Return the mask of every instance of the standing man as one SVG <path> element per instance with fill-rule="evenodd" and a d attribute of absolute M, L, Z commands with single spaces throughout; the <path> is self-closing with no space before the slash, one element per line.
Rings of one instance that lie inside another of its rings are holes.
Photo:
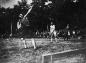
<path fill-rule="evenodd" d="M 66 29 L 69 30 L 69 24 L 67 24 Z"/>
<path fill-rule="evenodd" d="M 50 32 L 51 40 L 52 43 L 52 40 L 53 36 L 56 37 L 55 25 L 54 26 L 53 22 L 51 22 L 50 28 Z"/>
<path fill-rule="evenodd" d="M 70 34 L 69 27 L 70 29 L 69 25 L 68 23 L 66 28 L 68 32 L 68 36 L 70 36 Z"/>
<path fill-rule="evenodd" d="M 52 34 L 55 30 L 55 24 L 54 26 L 53 22 L 51 22 L 50 29 L 50 33 Z"/>
<path fill-rule="evenodd" d="M 69 39 L 71 34 L 70 33 L 69 27 L 70 29 L 69 24 L 67 24 L 66 28 L 67 32 L 66 39 L 68 40 Z"/>

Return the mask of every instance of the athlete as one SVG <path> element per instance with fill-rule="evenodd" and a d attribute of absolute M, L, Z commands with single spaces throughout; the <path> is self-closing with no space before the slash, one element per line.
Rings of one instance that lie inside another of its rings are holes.
<path fill-rule="evenodd" d="M 55 30 L 55 24 L 54 26 L 53 22 L 51 22 L 50 29 L 50 33 L 53 33 Z"/>

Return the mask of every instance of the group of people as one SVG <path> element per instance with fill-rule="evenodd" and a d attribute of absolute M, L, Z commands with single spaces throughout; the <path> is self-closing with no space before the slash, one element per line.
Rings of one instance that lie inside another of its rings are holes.
<path fill-rule="evenodd" d="M 56 28 L 55 23 L 54 25 L 52 21 L 50 25 L 50 33 L 55 35 L 56 33 Z M 68 29 L 68 35 L 70 35 L 69 28 L 69 24 L 67 24 L 66 29 L 67 31 Z"/>
<path fill-rule="evenodd" d="M 53 37 L 53 35 L 55 39 L 57 35 L 56 26 L 52 21 L 49 26 L 49 34 L 51 38 L 51 42 Z M 19 16 L 20 18 L 18 22 L 17 23 L 17 31 L 19 31 L 21 29 L 22 25 L 22 21 L 20 20 L 24 17 L 23 16 L 21 13 Z M 70 32 L 69 27 L 70 29 L 69 25 L 68 23 L 66 27 L 67 33 L 68 38 L 70 36 Z M 32 40 L 32 44 L 34 45 L 34 49 L 36 49 L 36 44 L 33 38 Z M 75 34 L 75 31 L 73 31 L 73 34 Z M 26 44 L 25 47 L 26 49 Z M 24 40 L 24 42 L 25 42 L 25 41 Z"/>
<path fill-rule="evenodd" d="M 76 36 L 76 31 L 75 30 L 70 30 L 70 27 L 69 24 L 67 24 L 66 28 L 65 28 L 65 31 L 63 31 L 63 33 L 61 34 L 64 37 L 64 39 L 67 39 L 68 40 L 70 37 L 75 37 Z M 53 24 L 53 22 L 51 22 L 51 24 L 50 24 L 50 31 L 49 32 L 50 32 L 51 39 L 54 36 L 55 39 L 57 37 L 57 35 L 62 32 L 58 32 L 56 31 L 56 27 L 55 24 Z M 57 33 L 58 33 L 58 34 Z M 63 34 L 63 35 L 62 34 Z"/>
<path fill-rule="evenodd" d="M 57 35 L 56 26 L 53 22 L 51 22 L 48 28 L 49 30 L 49 34 L 51 38 L 54 37 L 58 36 Z M 22 23 L 23 23 L 25 22 L 21 19 L 23 19 L 23 15 L 21 13 L 19 16 L 19 21 L 17 23 L 17 28 L 18 34 L 22 28 Z M 66 35 L 70 36 L 71 34 L 69 28 L 70 28 L 69 25 L 68 23 L 65 29 L 67 30 Z M 73 29 L 72 34 L 75 35 L 75 30 L 74 31 Z M 26 21 L 26 20 L 25 19 L 25 21 Z M 28 21 L 27 20 L 27 22 L 28 22 Z"/>

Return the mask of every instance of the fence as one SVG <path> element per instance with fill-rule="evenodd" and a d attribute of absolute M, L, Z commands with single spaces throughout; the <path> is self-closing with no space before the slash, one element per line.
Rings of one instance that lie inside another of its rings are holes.
<path fill-rule="evenodd" d="M 86 53 L 86 48 L 82 48 L 82 49 L 66 50 L 67 51 L 57 52 L 57 53 L 49 53 L 49 54 L 44 54 L 44 55 L 42 55 L 42 63 L 59 63 L 59 60 L 64 59 L 65 58 L 71 57 L 72 55 L 75 55 L 73 57 L 75 57 L 76 55 L 83 54 L 83 53 Z M 80 57 L 79 60 L 77 61 L 78 62 L 78 61 L 82 61 Z M 68 63 L 66 59 L 65 62 L 67 62 Z M 76 58 L 76 59 L 78 59 Z M 71 61 L 70 62 L 71 63 Z M 61 62 L 61 61 L 60 61 Z M 76 61 L 75 62 L 76 62 Z M 63 62 L 62 62 L 63 63 Z M 73 63 L 74 63 L 74 62 Z"/>

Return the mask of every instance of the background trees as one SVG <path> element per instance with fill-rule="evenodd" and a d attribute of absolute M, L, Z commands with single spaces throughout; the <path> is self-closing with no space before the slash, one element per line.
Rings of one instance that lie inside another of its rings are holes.
<path fill-rule="evenodd" d="M 34 5 L 33 8 L 30 13 L 29 13 L 27 17 L 28 17 L 28 19 L 30 22 L 31 27 L 35 29 L 40 29 L 42 31 L 47 29 L 47 25 L 49 25 L 50 21 L 53 21 L 56 25 L 57 26 L 56 29 L 60 29 L 65 27 L 67 25 L 65 24 L 70 24 L 70 25 L 73 29 L 76 25 L 77 26 L 80 28 L 85 28 L 86 22 L 85 24 L 86 17 L 85 19 L 86 13 L 85 9 L 86 7 L 85 0 L 78 0 L 78 2 L 73 2 L 73 0 L 33 0 L 32 6 L 33 5 Z M 3 8 L 0 8 L 0 30 L 1 30 L 0 32 L 8 32 L 6 31 L 10 32 L 10 25 L 12 21 L 13 24 L 13 29 L 15 33 L 16 25 L 17 20 L 18 22 L 19 17 L 18 17 L 21 12 L 24 16 L 26 14 L 28 10 L 30 5 L 29 6 L 25 0 L 22 0 L 22 2 L 18 2 L 18 5 L 15 5 L 14 8 L 5 8 L 7 9 Z"/>

